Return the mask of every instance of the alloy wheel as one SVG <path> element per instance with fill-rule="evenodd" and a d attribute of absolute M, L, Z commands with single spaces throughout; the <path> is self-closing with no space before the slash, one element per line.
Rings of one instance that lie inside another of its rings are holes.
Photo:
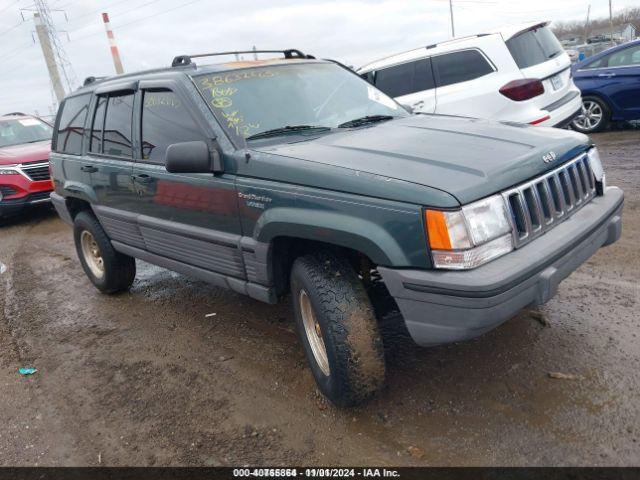
<path fill-rule="evenodd" d="M 574 124 L 581 129 L 590 131 L 596 129 L 603 119 L 603 111 L 601 106 L 597 102 L 590 100 L 585 100 L 583 103 L 581 112 L 574 121 Z"/>
<path fill-rule="evenodd" d="M 327 352 L 322 335 L 322 331 L 319 323 L 316 318 L 309 296 L 303 288 L 299 294 L 299 304 L 305 332 L 309 344 L 315 360 L 320 369 L 326 377 L 330 375 L 330 371 Z"/>

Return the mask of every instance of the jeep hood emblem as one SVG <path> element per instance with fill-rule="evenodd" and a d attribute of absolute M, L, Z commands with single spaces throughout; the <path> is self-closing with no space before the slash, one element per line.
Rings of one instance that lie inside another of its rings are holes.
<path fill-rule="evenodd" d="M 550 163 L 554 161 L 557 157 L 557 154 L 553 151 L 549 151 L 548 153 L 542 156 L 542 161 L 543 159 L 544 163 Z"/>

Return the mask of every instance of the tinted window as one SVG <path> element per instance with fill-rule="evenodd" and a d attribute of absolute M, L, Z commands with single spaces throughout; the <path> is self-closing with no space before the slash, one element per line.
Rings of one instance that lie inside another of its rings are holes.
<path fill-rule="evenodd" d="M 463 51 L 440 55 L 433 57 L 432 62 L 436 77 L 437 86 L 440 87 L 471 80 L 484 76 L 494 71 L 492 67 L 480 52 L 473 50 Z"/>
<path fill-rule="evenodd" d="M 132 146 L 131 142 L 132 126 L 133 101 L 134 97 L 133 93 L 129 93 L 118 95 L 110 95 L 107 102 L 107 109 L 104 128 L 103 139 L 103 153 L 109 155 L 128 157 L 132 157 Z"/>
<path fill-rule="evenodd" d="M 172 91 L 144 91 L 142 118 L 142 158 L 152 163 L 164 163 L 166 150 L 170 144 L 191 141 L 204 140 L 204 136 L 180 100 Z"/>
<path fill-rule="evenodd" d="M 584 68 L 600 68 L 606 66 L 607 62 L 607 57 L 603 57 L 589 64 Z"/>
<path fill-rule="evenodd" d="M 542 63 L 562 53 L 563 49 L 561 45 L 551 30 L 547 27 L 542 27 L 536 29 L 523 32 L 507 40 L 506 44 L 511 54 L 519 68 L 525 68 Z"/>
<path fill-rule="evenodd" d="M 62 105 L 55 140 L 55 149 L 57 152 L 77 155 L 81 154 L 82 141 L 84 134 L 84 125 L 89 105 L 90 94 L 67 98 Z"/>
<path fill-rule="evenodd" d="M 396 97 L 430 89 L 434 87 L 433 77 L 431 69 L 431 64 L 429 59 L 422 59 L 420 60 L 411 62 L 383 69 L 376 72 L 375 77 L 375 86 L 391 97 Z"/>
<path fill-rule="evenodd" d="M 95 111 L 91 133 L 91 141 L 89 151 L 98 153 L 102 152 L 102 138 L 107 99 L 107 97 L 101 96 L 98 100 L 97 106 Z"/>
<path fill-rule="evenodd" d="M 608 56 L 608 67 L 616 67 L 636 65 L 640 65 L 640 45 L 634 47 L 625 49 L 614 53 Z"/>

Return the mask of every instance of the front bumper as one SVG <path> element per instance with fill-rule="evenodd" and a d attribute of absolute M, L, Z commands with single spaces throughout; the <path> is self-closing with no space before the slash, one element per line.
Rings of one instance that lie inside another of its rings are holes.
<path fill-rule="evenodd" d="M 50 203 L 50 191 L 43 191 L 15 199 L 3 199 L 0 203 L 0 217 L 6 217 L 15 215 L 30 207 L 46 203 Z"/>
<path fill-rule="evenodd" d="M 565 221 L 525 246 L 476 269 L 466 271 L 422 270 L 408 270 L 377 267 L 388 289 L 397 302 L 413 340 L 419 345 L 428 346 L 470 339 L 491 330 L 510 318 L 527 305 L 544 303 L 554 296 L 560 282 L 580 266 L 600 248 L 618 241 L 621 234 L 621 219 L 623 191 L 616 187 L 608 187 L 604 196 L 596 197 Z"/>

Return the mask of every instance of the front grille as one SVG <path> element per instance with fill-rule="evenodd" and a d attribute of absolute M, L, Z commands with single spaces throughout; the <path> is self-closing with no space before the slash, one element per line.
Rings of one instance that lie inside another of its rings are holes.
<path fill-rule="evenodd" d="M 50 179 L 49 164 L 48 162 L 34 162 L 30 163 L 26 163 L 21 166 L 22 171 L 32 180 L 35 181 L 48 180 Z"/>
<path fill-rule="evenodd" d="M 14 195 L 16 194 L 16 190 L 13 188 L 9 186 L 0 186 L 0 193 L 1 193 L 3 197 Z"/>
<path fill-rule="evenodd" d="M 46 201 L 50 200 L 50 196 L 51 192 L 47 191 L 43 192 L 40 192 L 32 194 L 28 197 L 29 204 L 30 203 Z"/>
<path fill-rule="evenodd" d="M 511 218 L 514 242 L 516 248 L 522 246 L 555 226 L 591 200 L 596 194 L 596 181 L 586 154 L 584 154 L 550 172 L 533 180 L 509 190 L 503 193 Z"/>

